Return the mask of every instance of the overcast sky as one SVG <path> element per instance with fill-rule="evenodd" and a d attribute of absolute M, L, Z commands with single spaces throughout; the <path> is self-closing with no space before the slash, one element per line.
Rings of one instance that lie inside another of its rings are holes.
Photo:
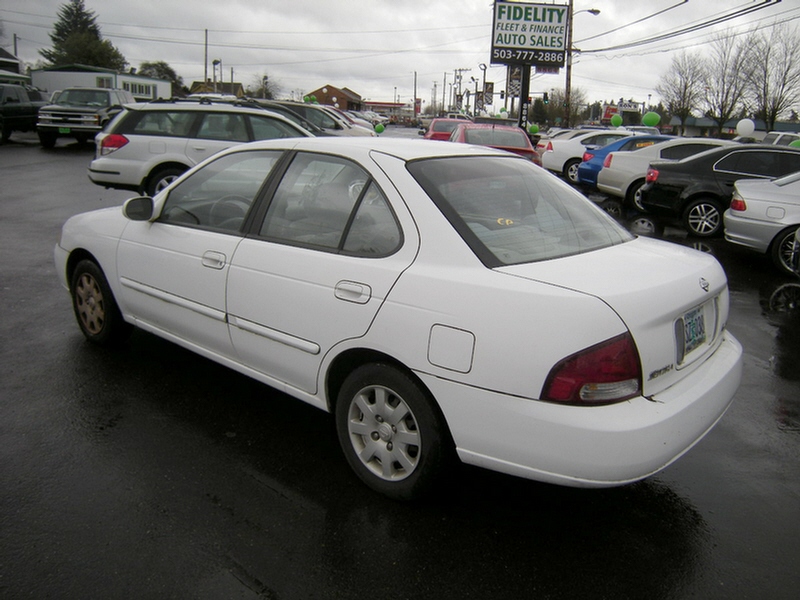
<path fill-rule="evenodd" d="M 278 86 L 280 97 L 299 97 L 326 84 L 349 89 L 372 101 L 392 101 L 396 94 L 404 103 L 412 97 L 416 72 L 417 94 L 428 105 L 435 89 L 440 102 L 443 83 L 450 90 L 456 69 L 464 69 L 465 83 L 474 89 L 469 77 L 483 78 L 479 64 L 487 64 L 486 81 L 495 81 L 495 92 L 505 87 L 506 67 L 490 65 L 493 7 L 491 0 L 229 0 L 214 2 L 177 0 L 85 1 L 86 8 L 94 12 L 103 36 L 118 48 L 133 68 L 147 61 L 166 61 L 187 83 L 203 79 L 207 29 L 208 77 L 212 77 L 211 60 L 221 59 L 224 81 L 234 80 L 250 86 L 264 74 Z M 667 71 L 677 50 L 701 51 L 715 33 L 726 30 L 743 31 L 772 25 L 776 20 L 795 24 L 800 16 L 800 0 L 771 1 L 765 8 L 715 26 L 654 43 L 592 53 L 694 26 L 741 9 L 760 6 L 765 0 L 574 0 L 574 47 L 586 51 L 575 58 L 571 86 L 583 89 L 590 101 L 629 99 L 657 102 L 656 85 Z M 18 56 L 31 65 L 40 60 L 39 49 L 52 47 L 49 36 L 64 0 L 1 0 L 0 13 L 4 31 L 2 46 L 13 53 L 16 33 Z M 558 75 L 534 75 L 531 91 L 565 88 L 564 69 Z M 600 9 L 600 15 L 591 15 L 587 9 Z"/>

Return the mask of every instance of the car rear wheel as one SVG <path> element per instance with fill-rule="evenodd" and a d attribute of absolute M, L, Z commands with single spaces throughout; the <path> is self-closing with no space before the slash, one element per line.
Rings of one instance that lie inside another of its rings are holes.
<path fill-rule="evenodd" d="M 795 232 L 799 226 L 794 226 L 784 230 L 776 236 L 772 243 L 770 252 L 773 263 L 783 272 L 789 274 L 794 274 L 792 267 L 792 262 L 795 236 Z"/>
<path fill-rule="evenodd" d="M 722 210 L 719 204 L 715 200 L 705 198 L 692 201 L 684 212 L 683 223 L 687 230 L 693 235 L 700 237 L 713 237 L 719 235 L 722 231 Z"/>
<path fill-rule="evenodd" d="M 578 168 L 580 164 L 580 160 L 573 159 L 565 163 L 563 170 L 563 175 L 570 183 L 578 185 Z"/>
<path fill-rule="evenodd" d="M 124 321 L 105 277 L 102 271 L 97 264 L 90 260 L 82 260 L 77 266 L 73 274 L 71 284 L 71 293 L 74 312 L 80 328 L 84 335 L 89 341 L 101 345 L 113 345 L 123 341 L 129 336 L 132 326 Z"/>
<path fill-rule="evenodd" d="M 159 170 L 151 175 L 146 186 L 145 191 L 149 196 L 153 197 L 165 188 L 184 173 L 186 169 L 171 167 Z"/>
<path fill-rule="evenodd" d="M 629 206 L 630 206 L 641 212 L 646 212 L 646 211 L 641 202 L 642 198 L 642 189 L 646 183 L 644 179 L 633 182 L 629 187 L 626 196 L 626 200 Z"/>
<path fill-rule="evenodd" d="M 393 499 L 410 500 L 420 497 L 434 486 L 450 460 L 452 451 L 444 419 L 433 401 L 422 387 L 408 374 L 388 364 L 374 363 L 360 366 L 347 377 L 339 392 L 335 412 L 338 437 L 348 463 L 362 481 L 374 490 Z"/>

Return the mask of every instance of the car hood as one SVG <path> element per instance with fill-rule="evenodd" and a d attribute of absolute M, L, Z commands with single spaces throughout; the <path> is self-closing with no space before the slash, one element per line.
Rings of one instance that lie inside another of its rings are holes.
<path fill-rule="evenodd" d="M 555 260 L 503 267 L 497 270 L 513 275 L 568 289 L 595 297 L 605 303 L 619 316 L 633 336 L 639 351 L 642 364 L 644 395 L 651 396 L 667 388 L 695 369 L 719 345 L 728 314 L 729 302 L 726 276 L 720 264 L 711 256 L 682 246 L 646 238 L 638 238 L 633 241 L 600 250 Z M 680 359 L 682 348 L 676 327 L 687 314 L 701 307 L 708 340 Z"/>

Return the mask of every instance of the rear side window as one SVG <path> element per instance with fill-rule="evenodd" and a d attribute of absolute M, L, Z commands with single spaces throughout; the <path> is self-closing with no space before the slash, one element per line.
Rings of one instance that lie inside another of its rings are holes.
<path fill-rule="evenodd" d="M 800 139 L 800 136 L 796 136 L 789 134 L 783 134 L 778 141 L 777 145 L 785 146 L 789 146 L 793 142 Z"/>
<path fill-rule="evenodd" d="M 197 113 L 177 111 L 135 111 L 130 113 L 118 131 L 120 133 L 128 133 L 132 134 L 179 137 L 188 137 Z"/>
<path fill-rule="evenodd" d="M 654 145 L 656 141 L 651 139 L 643 140 L 634 139 L 625 143 L 620 150 L 625 151 L 632 151 L 647 147 Z"/>
<path fill-rule="evenodd" d="M 202 115 L 202 121 L 197 134 L 198 138 L 204 139 L 245 142 L 250 141 L 247 132 L 244 114 L 222 113 L 206 113 Z"/>
<path fill-rule="evenodd" d="M 763 150 L 759 151 L 749 151 L 735 152 L 719 161 L 713 170 L 731 173 L 738 173 L 766 177 L 778 177 L 800 169 L 800 153 L 794 153 L 786 151 L 778 151 Z"/>
<path fill-rule="evenodd" d="M 661 149 L 660 158 L 675 160 L 679 160 L 710 149 L 718 147 L 716 145 L 699 143 L 683 144 Z"/>

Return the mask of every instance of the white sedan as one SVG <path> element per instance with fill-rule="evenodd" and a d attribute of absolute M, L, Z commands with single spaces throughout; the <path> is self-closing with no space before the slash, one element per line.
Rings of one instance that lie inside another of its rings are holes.
<path fill-rule="evenodd" d="M 593 130 L 573 136 L 566 135 L 548 140 L 540 153 L 542 166 L 546 169 L 562 175 L 568 181 L 574 184 L 578 184 L 578 167 L 582 161 L 584 153 L 588 150 L 598 148 L 634 134 L 626 130 Z"/>
<path fill-rule="evenodd" d="M 616 486 L 643 479 L 663 469 L 699 441 L 725 413 L 741 380 L 741 346 L 726 329 L 729 301 L 725 272 L 712 256 L 657 240 L 634 237 L 578 192 L 524 158 L 487 148 L 458 144 L 425 144 L 415 140 L 328 138 L 256 142 L 223 151 L 191 170 L 154 198 L 133 198 L 123 205 L 74 216 L 66 222 L 54 254 L 58 272 L 70 294 L 79 326 L 90 342 L 120 344 L 133 325 L 147 330 L 333 414 L 344 457 L 366 485 L 393 498 L 412 499 L 430 489 L 453 458 L 517 476 L 571 486 Z"/>
<path fill-rule="evenodd" d="M 644 212 L 641 202 L 641 189 L 645 184 L 646 173 L 651 162 L 658 160 L 679 160 L 707 150 L 725 145 L 731 145 L 737 142 L 709 138 L 678 138 L 632 151 L 619 153 L 613 152 L 608 154 L 597 177 L 597 186 L 598 190 L 623 199 L 630 206 Z"/>

